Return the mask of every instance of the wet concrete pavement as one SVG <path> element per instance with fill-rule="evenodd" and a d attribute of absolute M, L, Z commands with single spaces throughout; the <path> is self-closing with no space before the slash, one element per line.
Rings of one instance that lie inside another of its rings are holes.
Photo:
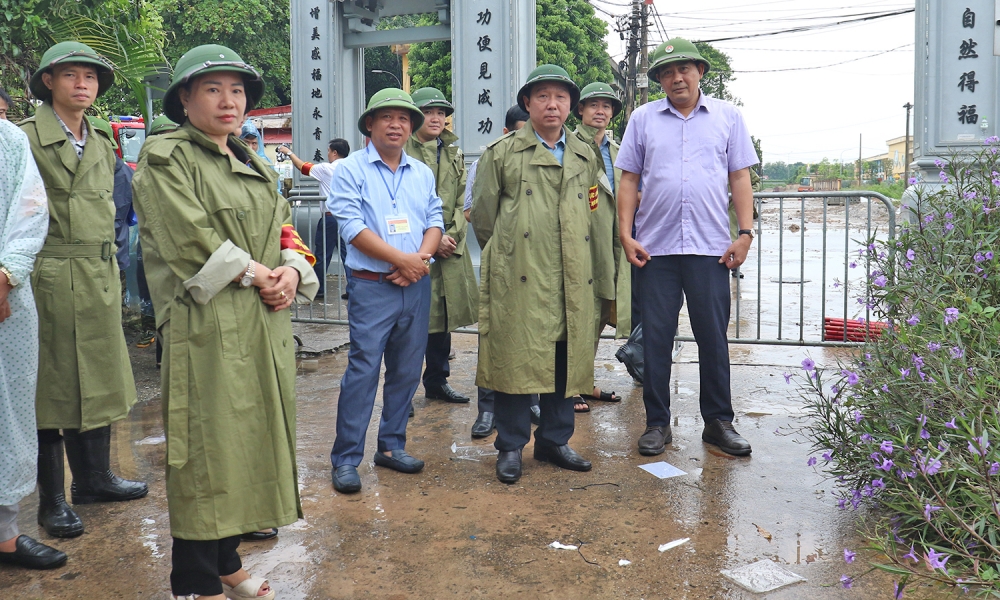
<path fill-rule="evenodd" d="M 625 397 L 620 404 L 595 403 L 591 413 L 577 416 L 572 446 L 595 463 L 591 473 L 568 472 L 533 460 L 527 446 L 523 479 L 511 487 L 495 481 L 492 439 L 472 441 L 469 434 L 477 407 L 426 400 L 419 389 L 415 401 L 417 415 L 409 424 L 407 451 L 428 462 L 422 474 L 406 475 L 372 466 L 380 397 L 361 472 L 364 489 L 357 495 L 335 494 L 330 482 L 329 452 L 334 436 L 339 381 L 346 364 L 346 352 L 321 355 L 299 372 L 298 462 L 305 519 L 282 529 L 276 541 L 244 544 L 239 548 L 249 572 L 269 578 L 280 599 L 417 598 L 728 598 L 891 598 L 892 579 L 877 572 L 862 578 L 849 591 L 839 587 L 839 576 L 865 572 L 863 552 L 854 565 L 844 565 L 843 548 L 860 549 L 853 516 L 837 510 L 830 485 L 805 464 L 809 448 L 795 435 L 776 435 L 774 430 L 797 425 L 802 403 L 780 373 L 795 370 L 806 352 L 799 348 L 732 346 L 733 387 L 737 429 L 752 442 L 753 457 L 734 459 L 700 442 L 697 349 L 688 343 L 673 372 L 674 443 L 660 457 L 641 457 L 634 446 L 645 425 L 640 392 L 613 356 L 618 342 L 604 340 L 596 364 L 597 385 Z M 65 550 L 71 558 L 65 567 L 48 573 L 0 569 L 3 598 L 169 598 L 170 538 L 163 476 L 164 447 L 153 349 L 132 351 L 142 399 L 128 419 L 114 426 L 113 462 L 121 474 L 151 482 L 149 498 L 129 503 L 78 507 L 88 531 L 77 539 L 52 541 L 35 526 L 36 494 L 22 501 L 21 530 Z M 725 580 L 718 572 L 763 559 L 772 560 L 809 580 L 766 594 L 754 595 Z M 451 384 L 474 396 L 476 337 L 456 334 Z M 347 340 L 344 327 L 296 325 L 296 330 L 309 350 L 333 349 Z M 660 481 L 638 467 L 664 459 L 688 474 Z M 821 364 L 835 362 L 834 352 L 814 349 L 808 353 Z M 660 554 L 657 546 L 687 536 L 690 542 Z M 579 551 L 549 549 L 553 541 L 580 546 Z"/>

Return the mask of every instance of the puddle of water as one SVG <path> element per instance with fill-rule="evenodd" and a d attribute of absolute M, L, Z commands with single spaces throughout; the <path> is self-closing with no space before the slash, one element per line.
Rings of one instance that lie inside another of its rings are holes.
<path fill-rule="evenodd" d="M 157 445 L 165 443 L 165 438 L 162 434 L 157 436 L 149 436 L 140 440 L 134 442 L 135 445 Z"/>

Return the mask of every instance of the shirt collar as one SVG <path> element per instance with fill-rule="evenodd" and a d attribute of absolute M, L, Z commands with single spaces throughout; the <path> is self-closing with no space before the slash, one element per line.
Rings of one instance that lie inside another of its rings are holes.
<path fill-rule="evenodd" d="M 53 108 L 53 112 L 58 122 L 67 136 L 68 140 L 79 146 L 85 145 L 88 137 L 88 130 L 87 123 L 83 122 L 81 126 L 83 134 L 82 139 L 78 140 L 73 132 L 69 128 L 59 115 Z"/>
<path fill-rule="evenodd" d="M 566 135 L 565 128 L 563 128 L 561 136 L 554 147 L 548 145 L 548 144 L 540 135 L 536 130 L 534 132 L 537 138 L 547 149 L 552 150 L 560 146 L 565 147 Z"/>
<path fill-rule="evenodd" d="M 381 162 L 385 164 L 373 143 L 369 143 L 365 148 L 367 158 L 369 163 Z M 399 167 L 407 166 L 408 162 L 408 156 L 405 151 L 402 151 Z"/>
<path fill-rule="evenodd" d="M 703 90 L 699 90 L 699 98 L 691 114 L 692 115 L 703 109 L 707 112 L 711 112 L 710 106 L 706 101 L 706 97 Z M 673 105 L 667 96 L 658 102 L 662 103 L 658 109 L 662 111 L 669 111 L 679 116 L 683 116 Z"/>

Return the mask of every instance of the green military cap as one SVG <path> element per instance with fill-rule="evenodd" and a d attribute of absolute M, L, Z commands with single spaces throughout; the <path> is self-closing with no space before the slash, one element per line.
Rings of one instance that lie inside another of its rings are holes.
<path fill-rule="evenodd" d="M 602 82 L 594 82 L 584 87 L 580 94 L 579 102 L 574 108 L 574 113 L 577 117 L 581 117 L 580 109 L 580 105 L 590 99 L 606 99 L 611 102 L 613 109 L 613 113 L 612 117 L 617 116 L 622 109 L 622 103 L 617 94 L 610 85 Z"/>
<path fill-rule="evenodd" d="M 47 72 L 51 73 L 53 67 L 58 64 L 67 64 L 80 63 L 95 66 L 98 74 L 98 97 L 108 90 L 114 82 L 114 73 L 110 62 L 84 43 L 68 41 L 56 44 L 47 50 L 43 55 L 38 69 L 32 76 L 29 83 L 29 89 L 34 96 L 42 101 L 51 99 L 51 92 L 42 81 L 42 75 Z"/>
<path fill-rule="evenodd" d="M 119 147 L 114 135 L 113 129 L 108 121 L 94 116 L 87 116 L 87 118 L 93 128 L 105 134 L 110 140 L 115 150 Z"/>
<path fill-rule="evenodd" d="M 421 110 L 434 107 L 441 108 L 445 111 L 446 116 L 451 115 L 454 111 L 454 106 L 448 101 L 440 90 L 432 87 L 426 87 L 416 90 L 412 95 L 412 101 Z"/>
<path fill-rule="evenodd" d="M 580 96 L 580 91 L 577 85 L 570 77 L 566 70 L 556 65 L 548 64 L 544 64 L 537 67 L 530 73 L 526 82 L 519 90 L 517 96 L 517 102 L 519 107 L 526 111 L 527 109 L 523 99 L 525 96 L 529 96 L 532 88 L 535 84 L 543 82 L 555 82 L 562 83 L 570 87 L 571 95 L 571 106 L 574 107 L 578 104 Z"/>
<path fill-rule="evenodd" d="M 161 115 L 153 120 L 150 127 L 149 135 L 151 136 L 170 132 L 178 128 L 177 124 L 165 115 Z"/>
<path fill-rule="evenodd" d="M 225 46 L 213 44 L 206 44 L 194 48 L 185 53 L 177 62 L 173 70 L 173 78 L 165 93 L 163 101 L 164 113 L 168 118 L 176 123 L 182 123 L 187 119 L 179 98 L 179 88 L 201 75 L 214 72 L 235 72 L 243 76 L 247 101 L 246 111 L 251 110 L 262 98 L 264 91 L 263 81 L 258 71 L 244 61 L 236 52 Z"/>
<path fill-rule="evenodd" d="M 648 76 L 658 81 L 658 72 L 660 68 L 667 64 L 684 61 L 693 61 L 705 65 L 705 73 L 709 72 L 711 65 L 700 53 L 694 43 L 681 38 L 673 38 L 662 43 L 655 49 L 650 58 L 650 65 L 648 69 Z"/>
<path fill-rule="evenodd" d="M 410 110 L 412 121 L 411 133 L 416 131 L 422 126 L 424 119 L 423 113 L 414 103 L 410 95 L 398 88 L 384 88 L 373 95 L 369 102 L 366 110 L 358 120 L 358 128 L 364 136 L 371 137 L 371 132 L 366 126 L 366 118 L 380 109 L 387 108 L 400 108 Z"/>

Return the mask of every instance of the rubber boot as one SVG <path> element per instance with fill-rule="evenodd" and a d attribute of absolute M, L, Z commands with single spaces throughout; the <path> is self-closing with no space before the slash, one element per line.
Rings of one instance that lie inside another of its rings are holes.
<path fill-rule="evenodd" d="M 69 538 L 81 535 L 84 531 L 84 525 L 78 516 L 66 502 L 64 494 L 64 479 L 63 440 L 48 443 L 39 442 L 37 478 L 39 500 L 38 523 L 51 536 L 61 538 Z"/>
<path fill-rule="evenodd" d="M 125 480 L 110 471 L 110 425 L 96 429 L 81 433 L 77 430 L 64 430 L 67 457 L 73 476 L 71 491 L 73 504 L 84 504 L 135 500 L 147 496 L 148 486 L 143 482 Z"/>

